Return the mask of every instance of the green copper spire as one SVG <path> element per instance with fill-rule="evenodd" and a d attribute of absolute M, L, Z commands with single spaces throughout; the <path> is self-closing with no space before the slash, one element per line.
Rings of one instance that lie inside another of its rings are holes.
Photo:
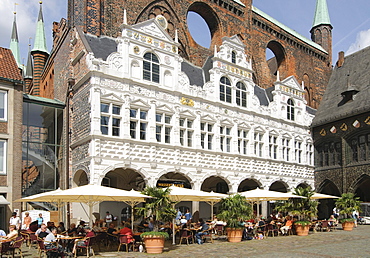
<path fill-rule="evenodd" d="M 45 30 L 43 17 L 42 10 L 42 3 L 40 0 L 40 7 L 38 19 L 37 24 L 36 33 L 35 37 L 34 46 L 32 50 L 32 52 L 37 51 L 44 52 L 49 54 L 47 49 L 46 44 Z"/>
<path fill-rule="evenodd" d="M 328 9 L 326 0 L 317 0 L 316 5 L 316 9 L 313 23 L 312 28 L 317 26 L 320 25 L 331 25 Z"/>
<path fill-rule="evenodd" d="M 19 68 L 23 67 L 22 66 L 20 58 L 19 42 L 18 37 L 16 19 L 16 12 L 14 12 L 14 18 L 12 32 L 10 44 L 10 50 L 11 50 Z"/>

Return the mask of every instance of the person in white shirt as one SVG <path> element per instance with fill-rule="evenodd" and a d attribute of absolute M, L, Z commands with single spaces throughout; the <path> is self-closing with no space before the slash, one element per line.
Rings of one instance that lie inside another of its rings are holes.
<path fill-rule="evenodd" d="M 21 219 L 18 217 L 16 212 L 14 212 L 13 211 L 12 216 L 9 221 L 9 225 L 14 225 L 17 230 L 19 230 L 21 225 Z"/>
<path fill-rule="evenodd" d="M 44 240 L 44 244 L 46 249 L 53 249 L 57 248 L 58 250 L 58 252 L 62 252 L 63 249 L 62 246 L 57 243 L 57 240 L 56 236 L 57 232 L 57 228 L 52 228 L 50 233 L 46 236 Z"/>

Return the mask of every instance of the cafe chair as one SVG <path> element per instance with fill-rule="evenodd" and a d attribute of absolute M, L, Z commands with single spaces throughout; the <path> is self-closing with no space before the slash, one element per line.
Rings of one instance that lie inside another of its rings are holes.
<path fill-rule="evenodd" d="M 207 238 L 208 236 L 210 239 L 211 243 L 214 243 L 213 237 L 213 233 L 211 232 L 213 232 L 213 228 L 209 228 L 208 230 L 204 231 L 202 231 L 206 234 L 202 235 L 202 239 L 204 243 Z"/>
<path fill-rule="evenodd" d="M 279 229 L 272 224 L 268 224 L 267 226 L 267 230 L 266 237 L 270 236 L 270 234 L 273 238 L 276 234 L 277 237 L 279 234 Z"/>
<path fill-rule="evenodd" d="M 6 254 L 8 258 L 8 254 L 10 250 L 10 247 L 11 241 L 4 241 L 6 242 L 2 242 L 0 246 L 0 257 L 2 258 L 4 254 Z"/>
<path fill-rule="evenodd" d="M 217 225 L 216 223 L 215 228 L 215 233 L 219 236 L 223 236 L 224 234 L 224 225 Z"/>
<path fill-rule="evenodd" d="M 23 255 L 21 249 L 22 245 L 24 241 L 24 238 L 22 236 L 18 236 L 10 246 L 10 250 L 12 253 L 12 257 L 14 257 L 15 253 L 15 252 L 17 249 L 19 253 L 21 258 L 23 257 Z"/>
<path fill-rule="evenodd" d="M 321 221 L 320 226 L 319 224 L 320 231 L 325 231 L 329 232 L 330 230 L 329 222 L 327 221 Z"/>
<path fill-rule="evenodd" d="M 35 232 L 32 232 L 22 231 L 20 232 L 24 239 L 25 239 L 26 243 L 29 248 L 30 249 L 33 243 L 37 244 L 37 235 L 36 237 Z"/>
<path fill-rule="evenodd" d="M 180 230 L 180 239 L 179 244 L 180 246 L 185 238 L 187 245 L 189 245 L 189 239 L 192 240 L 193 238 L 193 233 L 192 235 L 191 231 L 185 229 L 181 229 L 183 230 Z"/>
<path fill-rule="evenodd" d="M 92 247 L 94 244 L 95 237 L 87 237 L 87 238 L 82 240 L 80 239 L 76 240 L 74 250 L 73 248 L 74 257 L 77 257 L 77 254 L 79 250 L 84 251 L 82 250 L 86 250 L 86 253 L 87 257 L 90 257 L 90 252 L 92 252 L 94 258 L 95 256 L 94 250 Z M 82 241 L 85 244 L 81 244 Z"/>
<path fill-rule="evenodd" d="M 58 253 L 58 249 L 55 245 L 55 248 L 52 248 L 46 249 L 46 247 L 44 243 L 44 240 L 42 239 L 37 239 L 39 249 L 38 247 L 38 253 L 40 258 L 42 257 L 42 254 L 46 254 L 47 257 L 49 257 L 51 253 Z"/>
<path fill-rule="evenodd" d="M 106 233 L 107 248 L 110 249 L 110 247 L 114 245 L 115 246 L 117 246 L 118 242 L 119 242 L 118 235 Z"/>
<path fill-rule="evenodd" d="M 131 244 L 132 248 L 133 251 L 134 242 L 134 240 L 133 238 L 130 243 L 130 240 L 127 235 L 120 235 L 119 238 L 119 244 L 117 252 L 119 252 L 122 245 L 125 245 L 126 247 L 126 252 L 130 251 L 129 250 L 129 247 Z"/>
<path fill-rule="evenodd" d="M 256 237 L 261 234 L 263 235 L 263 238 L 265 238 L 267 234 L 267 225 L 262 225 L 264 226 L 258 226 L 256 230 Z"/>

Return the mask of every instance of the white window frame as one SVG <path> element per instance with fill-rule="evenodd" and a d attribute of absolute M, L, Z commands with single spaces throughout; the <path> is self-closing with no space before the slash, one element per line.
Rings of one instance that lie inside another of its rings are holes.
<path fill-rule="evenodd" d="M 302 141 L 300 141 L 296 139 L 294 142 L 294 147 L 295 157 L 295 161 L 298 163 L 303 163 L 302 156 L 302 152 L 303 154 L 302 149 Z"/>
<path fill-rule="evenodd" d="M 180 139 L 180 143 L 182 146 L 189 147 L 193 147 L 193 143 L 194 129 L 193 130 L 194 123 L 194 119 L 189 118 L 185 117 L 180 117 L 179 122 L 180 131 L 179 135 Z"/>
<path fill-rule="evenodd" d="M 259 157 L 262 157 L 263 155 L 263 139 L 264 133 L 259 131 L 255 131 L 254 134 L 254 154 Z"/>
<path fill-rule="evenodd" d="M 7 121 L 8 109 L 8 92 L 3 90 L 0 90 L 0 94 L 3 94 L 3 98 L 0 98 L 0 105 L 3 104 L 4 110 L 4 112 L 3 117 L 0 117 L 0 121 Z"/>
<path fill-rule="evenodd" d="M 143 108 L 139 107 L 131 107 L 129 111 L 130 113 L 130 135 L 131 139 L 143 140 L 147 140 L 148 132 L 148 109 Z M 135 123 L 135 128 L 131 128 L 133 123 Z M 136 113 L 135 116 L 131 116 L 133 115 L 133 111 L 137 112 Z M 143 125 L 145 125 L 145 129 L 143 131 L 142 128 Z M 144 119 L 142 115 L 146 114 Z"/>
<path fill-rule="evenodd" d="M 243 83 L 242 82 L 238 82 L 236 85 L 236 104 L 239 106 L 243 107 L 247 107 L 247 94 L 246 85 Z"/>
<path fill-rule="evenodd" d="M 283 137 L 282 140 L 282 159 L 286 161 L 290 161 L 290 139 L 285 137 Z"/>
<path fill-rule="evenodd" d="M 287 104 L 287 119 L 293 121 L 295 120 L 295 107 L 293 99 L 288 99 Z"/>
<path fill-rule="evenodd" d="M 157 112 L 156 115 L 156 138 L 157 142 L 166 143 L 170 144 L 171 143 L 171 139 L 172 125 L 171 123 L 173 115 L 168 113 L 162 112 Z M 159 117 L 159 121 L 158 119 Z"/>
<path fill-rule="evenodd" d="M 102 101 L 100 105 L 101 117 L 100 128 L 102 135 L 105 135 L 115 137 L 119 137 L 121 134 L 121 126 L 122 118 L 121 114 L 122 110 L 122 106 L 117 104 L 109 103 Z M 107 117 L 108 119 L 108 123 L 103 125 L 102 123 L 103 119 L 103 117 Z M 108 111 L 106 112 L 102 110 L 102 105 L 107 105 L 108 107 Z M 103 126 L 107 128 L 108 133 L 103 133 L 102 126 L 103 128 Z M 114 108 L 119 108 L 119 112 L 114 112 Z M 114 120 L 118 120 L 118 124 L 114 124 Z M 118 134 L 116 133 L 114 132 L 118 132 Z M 116 129 L 118 130 L 113 130 Z"/>
<path fill-rule="evenodd" d="M 239 129 L 238 132 L 238 150 L 239 154 L 247 155 L 248 145 L 248 132 L 250 131 L 243 129 Z"/>
<path fill-rule="evenodd" d="M 231 127 L 225 126 L 220 126 L 220 147 L 221 151 L 227 152 L 231 152 L 231 138 L 232 140 L 231 133 Z"/>
<path fill-rule="evenodd" d="M 200 123 L 201 137 L 201 145 L 203 149 L 213 150 L 213 145 L 214 131 L 213 133 L 214 124 L 209 122 L 205 122 L 205 121 Z"/>
<path fill-rule="evenodd" d="M 311 143 L 307 143 L 306 146 L 306 163 L 310 165 L 313 165 L 313 144 Z"/>
<path fill-rule="evenodd" d="M 220 100 L 227 103 L 232 103 L 233 100 L 232 95 L 233 94 L 232 91 L 231 81 L 228 77 L 224 76 L 223 75 L 220 79 Z M 225 80 L 223 83 L 223 79 Z"/>
<path fill-rule="evenodd" d="M 3 163 L 0 162 L 0 175 L 6 175 L 7 173 L 7 140 L 3 139 L 0 139 L 0 146 L 3 145 L 3 148 L 2 151 L 0 147 L 0 155 L 2 156 Z"/>
<path fill-rule="evenodd" d="M 278 154 L 278 136 L 274 135 L 275 134 L 270 134 L 269 137 L 269 155 L 271 159 L 277 159 L 278 157 L 277 152 Z"/>

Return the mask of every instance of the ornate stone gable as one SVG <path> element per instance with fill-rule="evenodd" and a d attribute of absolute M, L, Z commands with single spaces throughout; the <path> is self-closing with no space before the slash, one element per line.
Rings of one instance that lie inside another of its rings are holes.
<path fill-rule="evenodd" d="M 120 97 L 117 95 L 113 93 L 108 93 L 110 94 L 102 95 L 101 98 L 102 100 L 106 100 L 111 102 L 122 103 L 125 101 Z"/>
<path fill-rule="evenodd" d="M 155 38 L 164 40 L 169 41 L 173 41 L 173 40 L 159 23 L 157 19 L 152 19 L 130 26 L 135 34 L 135 31 L 140 33 L 141 32 L 145 34 L 147 34 L 147 36 L 151 36 Z M 123 34 L 126 30 L 125 27 L 122 31 Z M 127 29 L 128 33 L 129 29 Z M 143 35 L 139 35 L 137 36 L 141 36 Z"/>

